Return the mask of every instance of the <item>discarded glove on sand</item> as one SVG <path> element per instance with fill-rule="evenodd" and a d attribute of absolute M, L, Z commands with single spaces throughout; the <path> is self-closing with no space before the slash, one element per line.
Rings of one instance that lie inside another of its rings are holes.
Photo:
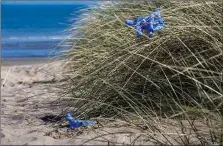
<path fill-rule="evenodd" d="M 69 127 L 67 128 L 72 129 L 73 129 L 83 126 L 88 126 L 93 125 L 96 123 L 92 121 L 80 120 L 74 120 L 72 116 L 70 115 L 72 114 L 67 113 L 66 116 L 66 120 L 70 121 L 69 122 Z"/>

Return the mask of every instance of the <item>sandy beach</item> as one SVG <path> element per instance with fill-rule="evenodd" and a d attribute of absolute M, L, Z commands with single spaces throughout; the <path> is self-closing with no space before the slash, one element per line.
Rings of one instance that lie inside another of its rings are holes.
<path fill-rule="evenodd" d="M 53 106 L 53 101 L 57 101 L 58 98 L 57 93 L 57 89 L 56 85 L 60 83 L 62 79 L 58 73 L 58 66 L 61 63 L 48 63 L 41 61 L 4 61 L 4 62 L 1 68 L 1 84 L 2 82 L 1 91 L 1 122 L 2 126 L 1 131 L 2 144 L 53 144 L 54 142 L 53 138 L 44 136 L 46 132 L 50 130 L 50 127 L 46 123 L 43 118 L 49 115 L 54 116 L 60 113 L 62 108 L 55 102 Z"/>
<path fill-rule="evenodd" d="M 69 106 L 73 97 L 65 96 L 66 95 L 60 96 L 61 91 L 60 87 L 65 86 L 66 80 L 62 74 L 61 70 L 65 64 L 61 61 L 53 61 L 49 62 L 39 61 L 12 61 L 10 62 L 4 62 L 1 68 L 1 143 L 4 145 L 83 145 L 131 145 L 153 145 L 158 143 L 151 138 L 151 134 L 147 133 L 150 131 L 144 129 L 117 119 L 110 120 L 111 122 L 101 122 L 96 121 L 96 125 L 89 127 L 81 127 L 77 129 L 71 130 L 67 128 L 68 123 L 65 119 L 65 112 L 71 112 L 75 110 L 75 107 Z M 162 130 L 166 132 L 167 136 L 171 136 L 178 135 L 176 131 L 180 132 L 180 128 L 176 127 L 177 122 L 172 120 L 168 122 L 176 124 L 168 125 L 162 124 Z M 152 134 L 152 137 L 156 137 L 156 139 L 162 143 L 166 143 L 168 142 L 161 133 Z M 200 130 L 205 129 L 204 126 L 199 121 Z M 179 144 L 171 138 L 171 144 Z M 198 143 L 195 136 L 194 142 Z"/>
<path fill-rule="evenodd" d="M 108 142 L 115 144 L 129 144 L 139 135 L 135 134 L 141 132 L 138 130 L 125 127 L 119 128 L 115 124 L 109 128 L 109 126 L 100 128 L 98 127 L 94 129 L 82 128 L 75 130 L 68 131 L 65 127 L 57 129 L 56 130 L 54 125 L 61 121 L 64 117 L 60 115 L 67 106 L 69 97 L 64 97 L 61 101 L 58 92 L 59 85 L 63 84 L 64 80 L 63 76 L 60 73 L 63 63 L 59 62 L 51 62 L 47 63 L 42 61 L 13 61 L 9 62 L 5 61 L 1 68 L 1 80 L 2 84 L 1 89 L 1 141 L 3 145 L 57 145 L 61 144 L 65 145 L 80 144 L 108 144 Z M 151 142 L 147 142 L 143 144 L 151 144 Z M 72 111 L 72 108 L 68 109 Z"/>
<path fill-rule="evenodd" d="M 155 1 L 111 2 L 83 2 L 75 1 L 71 2 L 59 1 L 5 1 L 1 4 L 2 8 L 1 59 L 1 145 L 8 145 L 223 145 L 223 76 L 222 72 L 223 66 L 222 18 L 222 4 L 221 0 L 211 1 L 165 1 L 159 2 Z M 67 118 L 67 112 L 71 114 L 74 120 L 85 120 L 71 123 L 72 118 Z M 89 120 L 94 122 L 85 122 Z"/>

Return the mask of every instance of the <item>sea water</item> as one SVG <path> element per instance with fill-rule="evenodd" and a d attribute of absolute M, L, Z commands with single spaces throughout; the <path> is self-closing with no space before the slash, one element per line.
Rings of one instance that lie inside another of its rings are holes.
<path fill-rule="evenodd" d="M 8 1 L 10 2 L 6 1 L 2 1 L 1 10 L 1 14 L 2 18 L 1 23 L 1 54 L 3 60 L 12 59 L 41 59 L 48 58 L 48 56 L 52 56 L 58 54 L 61 50 L 57 47 L 62 41 L 68 37 L 71 32 L 67 31 L 78 19 L 74 19 L 79 17 L 82 13 L 81 9 L 86 9 L 91 5 L 95 3 L 85 1 L 85 2 L 72 1 L 68 2 L 52 1 L 49 2 L 45 1 L 37 2 L 39 1 Z M 67 46 L 62 49 L 65 49 L 69 46 Z"/>

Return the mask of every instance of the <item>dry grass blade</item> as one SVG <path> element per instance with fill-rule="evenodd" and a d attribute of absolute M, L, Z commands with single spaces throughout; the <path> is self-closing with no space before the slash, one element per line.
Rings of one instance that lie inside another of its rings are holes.
<path fill-rule="evenodd" d="M 68 57 L 64 72 L 69 79 L 68 86 L 66 91 L 74 97 L 77 101 L 75 105 L 78 109 L 76 115 L 83 118 L 114 117 L 139 125 L 141 124 L 148 127 L 154 131 L 162 133 L 166 131 L 163 125 L 163 120 L 172 119 L 181 123 L 178 123 L 179 131 L 179 137 L 174 136 L 171 141 L 167 136 L 165 139 L 168 144 L 176 143 L 189 144 L 218 144 L 222 143 L 222 125 L 222 119 L 223 109 L 222 104 L 223 98 L 223 43 L 222 4 L 221 0 L 209 1 L 180 1 L 171 1 L 159 2 L 155 1 L 147 2 L 117 2 L 96 6 L 89 15 L 88 19 L 74 28 L 78 30 L 75 38 L 69 39 L 74 45 L 67 55 Z M 167 23 L 166 27 L 160 31 L 155 33 L 153 37 L 148 37 L 145 33 L 142 38 L 137 38 L 134 29 L 125 25 L 125 19 L 133 18 L 144 15 L 158 7 L 162 8 L 162 15 Z M 200 130 L 208 125 L 202 122 L 203 119 L 216 123 L 209 128 L 210 132 Z M 216 138 L 211 138 L 210 133 L 215 135 Z M 188 134 L 196 135 L 192 139 Z M 200 127 L 195 126 L 198 122 Z M 186 125 L 183 121 L 188 121 Z M 184 126 L 186 130 L 181 130 Z"/>

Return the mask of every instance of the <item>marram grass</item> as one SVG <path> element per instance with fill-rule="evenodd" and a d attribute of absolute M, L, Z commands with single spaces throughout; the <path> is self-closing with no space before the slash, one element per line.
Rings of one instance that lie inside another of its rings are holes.
<path fill-rule="evenodd" d="M 76 100 L 73 106 L 77 107 L 76 115 L 80 118 L 99 118 L 112 117 L 121 119 L 129 122 L 134 120 L 143 122 L 143 124 L 149 127 L 155 127 L 156 131 L 159 126 L 156 126 L 158 119 L 174 119 L 191 121 L 195 119 L 203 121 L 203 119 L 216 123 L 208 126 L 215 134 L 215 141 L 209 133 L 208 138 L 201 139 L 197 138 L 200 144 L 205 144 L 205 142 L 222 143 L 222 133 L 218 133 L 222 128 L 223 100 L 223 43 L 222 4 L 221 0 L 213 1 L 180 1 L 122 2 L 105 4 L 95 7 L 86 20 L 72 30 L 78 32 L 77 36 L 71 39 L 74 45 L 68 54 L 67 62 L 65 73 L 69 80 L 66 92 L 70 94 Z M 164 29 L 154 33 L 153 37 L 149 37 L 145 34 L 141 37 L 136 37 L 136 30 L 124 24 L 125 19 L 135 18 L 146 14 L 152 11 L 159 7 L 162 11 L 162 16 L 167 23 Z M 196 131 L 193 126 L 189 124 L 192 129 Z M 188 144 L 184 140 L 184 144 Z M 215 128 L 218 129 L 216 133 Z M 200 136 L 195 132 L 199 138 Z"/>

